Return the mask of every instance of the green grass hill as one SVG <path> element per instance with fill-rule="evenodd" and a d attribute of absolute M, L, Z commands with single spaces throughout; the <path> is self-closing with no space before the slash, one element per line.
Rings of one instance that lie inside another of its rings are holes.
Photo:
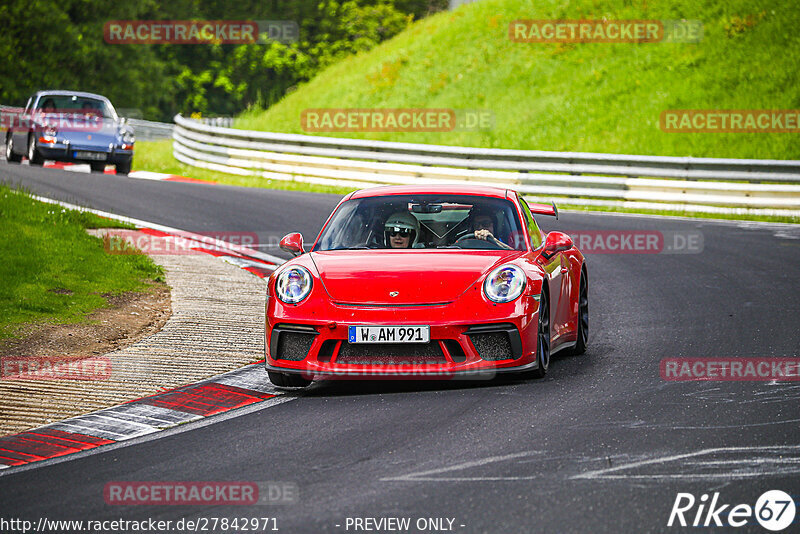
<path fill-rule="evenodd" d="M 525 0 L 483 0 L 418 21 L 404 32 L 372 50 L 341 61 L 298 88 L 269 110 L 252 110 L 242 115 L 235 127 L 256 130 L 302 133 L 301 112 L 310 108 L 447 108 L 491 111 L 495 124 L 482 131 L 419 133 L 318 133 L 322 135 L 466 146 L 686 156 L 800 159 L 800 133 L 666 133 L 659 128 L 659 114 L 667 109 L 800 109 L 800 5 L 794 0 L 765 1 L 761 0 Z M 508 24 L 517 19 L 619 19 L 698 20 L 703 22 L 703 39 L 696 43 L 547 43 L 511 42 Z"/>

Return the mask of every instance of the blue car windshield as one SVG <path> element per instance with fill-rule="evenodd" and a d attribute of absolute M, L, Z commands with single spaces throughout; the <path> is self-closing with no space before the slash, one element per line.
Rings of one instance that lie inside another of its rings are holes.
<path fill-rule="evenodd" d="M 39 100 L 36 106 L 37 110 L 47 113 L 72 114 L 74 113 L 83 114 L 91 114 L 105 118 L 116 119 L 117 117 L 115 110 L 108 102 L 93 98 L 74 95 L 42 95 Z"/>
<path fill-rule="evenodd" d="M 504 199 L 472 195 L 427 194 L 423 195 L 394 195 L 352 199 L 341 204 L 325 228 L 314 250 L 319 251 L 354 249 L 384 249 L 395 248 L 420 249 L 443 248 L 501 250 L 526 250 L 527 246 L 514 203 Z"/>

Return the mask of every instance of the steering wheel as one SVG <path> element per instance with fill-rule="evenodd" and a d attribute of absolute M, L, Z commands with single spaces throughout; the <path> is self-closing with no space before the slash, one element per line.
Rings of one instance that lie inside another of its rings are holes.
<path fill-rule="evenodd" d="M 469 233 L 458 238 L 452 246 L 458 248 L 480 249 L 487 250 L 499 250 L 505 248 L 498 239 L 491 237 L 485 240 L 476 238 L 474 233 Z"/>
<path fill-rule="evenodd" d="M 475 233 L 469 233 L 464 235 L 463 235 L 456 239 L 455 243 L 457 243 L 463 240 L 470 239 L 475 239 Z"/>

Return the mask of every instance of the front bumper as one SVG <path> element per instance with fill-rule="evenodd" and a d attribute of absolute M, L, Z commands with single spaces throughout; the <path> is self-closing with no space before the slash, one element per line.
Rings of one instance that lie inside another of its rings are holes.
<path fill-rule="evenodd" d="M 116 148 L 109 149 L 108 146 L 78 146 L 73 144 L 61 142 L 53 143 L 42 143 L 37 141 L 37 150 L 42 157 L 47 160 L 52 160 L 60 162 L 83 163 L 90 163 L 94 161 L 103 161 L 108 164 L 113 165 L 120 163 L 125 163 L 131 160 L 133 156 L 133 150 L 124 150 Z M 95 160 L 76 158 L 74 152 L 79 151 L 102 153 L 106 156 L 104 160 Z"/>
<path fill-rule="evenodd" d="M 460 302 L 431 306 L 384 307 L 376 306 L 365 307 L 319 302 L 305 309 L 301 306 L 288 306 L 268 298 L 265 343 L 266 368 L 272 371 L 301 374 L 309 378 L 339 378 L 378 377 L 444 379 L 458 377 L 490 377 L 499 372 L 516 372 L 537 368 L 536 351 L 538 315 L 538 301 L 528 295 L 512 303 L 497 305 L 480 302 Z M 348 339 L 348 325 L 430 325 L 430 342 L 426 344 L 349 344 Z"/>

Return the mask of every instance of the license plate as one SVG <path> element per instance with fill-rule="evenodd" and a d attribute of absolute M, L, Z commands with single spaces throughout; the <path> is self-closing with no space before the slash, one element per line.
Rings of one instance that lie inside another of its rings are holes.
<path fill-rule="evenodd" d="M 107 154 L 100 152 L 75 151 L 73 156 L 75 159 L 92 160 L 96 160 L 98 161 L 107 159 Z"/>
<path fill-rule="evenodd" d="M 430 342 L 430 328 L 428 325 L 382 326 L 352 325 L 348 327 L 348 339 L 349 343 L 426 343 Z"/>

